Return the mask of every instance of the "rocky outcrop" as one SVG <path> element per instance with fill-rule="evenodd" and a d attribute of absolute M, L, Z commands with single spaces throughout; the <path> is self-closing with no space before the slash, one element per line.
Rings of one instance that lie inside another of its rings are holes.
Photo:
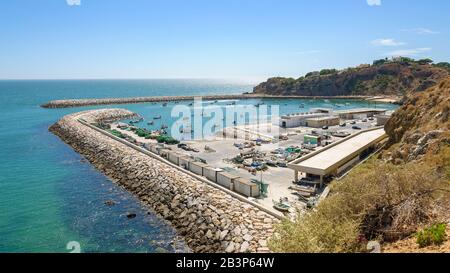
<path fill-rule="evenodd" d="M 428 152 L 438 153 L 441 148 L 450 144 L 450 77 L 437 85 L 421 93 L 413 95 L 406 100 L 404 105 L 394 113 L 390 120 L 386 124 L 385 129 L 389 137 L 389 145 L 392 147 L 386 152 L 386 156 L 391 162 L 396 163 L 407 162 L 419 159 Z"/>
<path fill-rule="evenodd" d="M 340 71 L 332 70 L 326 70 L 322 73 L 308 73 L 305 77 L 301 77 L 297 79 L 289 78 L 271 78 L 255 87 L 254 94 L 287 95 L 318 96 L 334 96 L 357 95 L 373 96 L 382 95 L 391 95 L 400 96 L 405 95 L 410 91 L 416 92 L 425 90 L 448 76 L 449 72 L 445 69 L 432 65 L 413 62 L 392 62 L 379 65 L 366 65 L 355 68 L 351 68 Z"/>
<path fill-rule="evenodd" d="M 121 109 L 105 109 L 99 110 L 87 111 L 66 116 L 50 127 L 50 131 L 57 135 L 68 144 L 114 181 L 137 196 L 147 207 L 171 223 L 185 240 L 188 246 L 195 252 L 268 252 L 267 241 L 273 234 L 273 226 L 278 220 L 272 216 L 247 203 L 241 201 L 226 193 L 182 172 L 174 167 L 139 152 L 79 122 L 80 119 L 90 123 L 95 123 L 100 121 L 127 118 L 133 116 L 132 112 Z"/>

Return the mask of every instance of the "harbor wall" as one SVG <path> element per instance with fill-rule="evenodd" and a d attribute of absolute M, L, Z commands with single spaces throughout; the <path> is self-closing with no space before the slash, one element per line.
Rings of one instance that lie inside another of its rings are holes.
<path fill-rule="evenodd" d="M 106 120 L 117 120 L 131 117 L 135 114 L 125 109 L 103 109 L 82 112 L 66 116 L 50 127 L 50 130 L 87 159 L 98 169 L 117 183 L 137 196 L 142 203 L 150 210 L 170 222 L 194 252 L 268 252 L 267 241 L 273 234 L 273 224 L 279 221 L 275 217 L 235 196 L 183 172 L 177 167 L 156 158 L 140 152 L 133 148 L 98 131 L 88 124 Z"/>
<path fill-rule="evenodd" d="M 195 97 L 200 97 L 204 100 L 213 100 L 236 99 L 261 99 L 265 98 L 288 99 L 367 99 L 372 97 L 366 96 L 295 96 L 279 96 L 255 94 L 232 94 L 230 95 L 216 95 L 194 96 L 169 96 L 147 97 L 112 98 L 94 99 L 78 99 L 56 100 L 51 101 L 42 105 L 43 108 L 65 108 L 98 105 L 128 104 L 142 103 L 161 102 L 181 101 L 194 100 Z"/>

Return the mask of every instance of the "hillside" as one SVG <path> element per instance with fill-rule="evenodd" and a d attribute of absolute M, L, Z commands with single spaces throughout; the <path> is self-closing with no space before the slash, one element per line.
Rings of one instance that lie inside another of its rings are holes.
<path fill-rule="evenodd" d="M 450 77 L 439 84 L 429 89 L 425 92 L 413 95 L 408 98 L 403 106 L 398 109 L 387 123 L 385 129 L 389 137 L 391 148 L 384 154 L 390 161 L 397 164 L 414 160 L 419 159 L 429 152 L 438 153 L 443 146 L 450 144 Z"/>
<path fill-rule="evenodd" d="M 430 64 L 430 60 L 421 60 L 417 61 L 407 58 L 403 58 L 394 61 L 382 60 L 375 61 L 373 65 L 364 65 L 339 71 L 334 69 L 325 69 L 321 71 L 313 72 L 306 74 L 306 76 L 296 79 L 290 78 L 271 78 L 255 87 L 253 92 L 259 94 L 282 95 L 321 96 L 366 95 L 389 95 L 402 96 L 409 92 L 423 91 L 450 75 L 447 63 Z"/>
<path fill-rule="evenodd" d="M 403 106 L 396 112 L 386 125 L 389 140 L 384 151 L 358 167 L 342 180 L 331 184 L 330 196 L 319 204 L 317 208 L 309 213 L 301 215 L 294 221 L 285 221 L 275 229 L 278 235 L 269 244 L 274 251 L 285 252 L 355 252 L 366 251 L 367 242 L 373 239 L 383 243 L 383 248 L 390 252 L 447 251 L 448 241 L 439 247 L 418 248 L 414 235 L 417 231 L 436 223 L 450 223 L 450 76 L 439 84 L 420 93 L 409 95 Z"/>

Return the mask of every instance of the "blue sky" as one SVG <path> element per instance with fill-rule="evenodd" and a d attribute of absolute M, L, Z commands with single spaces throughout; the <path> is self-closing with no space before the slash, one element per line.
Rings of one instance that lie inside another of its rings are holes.
<path fill-rule="evenodd" d="M 450 1 L 437 0 L 194 0 L 13 0 L 0 3 L 0 79 L 130 78 L 237 78 L 258 81 L 273 76 L 288 76 L 297 77 L 310 71 L 325 68 L 345 68 L 392 55 L 403 55 L 417 58 L 430 57 L 437 61 L 450 61 L 449 37 L 450 15 Z M 70 5 L 66 2 L 77 2 L 81 5 Z"/>

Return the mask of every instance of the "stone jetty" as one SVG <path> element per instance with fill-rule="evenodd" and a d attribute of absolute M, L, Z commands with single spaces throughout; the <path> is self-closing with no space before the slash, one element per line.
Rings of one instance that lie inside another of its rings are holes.
<path fill-rule="evenodd" d="M 162 102 L 181 101 L 194 100 L 195 96 L 159 96 L 157 97 L 140 97 L 118 98 L 87 99 L 78 99 L 56 100 L 51 101 L 42 105 L 43 108 L 64 108 L 97 105 L 129 104 L 141 103 Z M 216 100 L 239 99 L 261 99 L 265 98 L 288 99 L 366 99 L 371 97 L 365 96 L 294 96 L 279 96 L 259 94 L 236 94 L 234 95 L 214 95 L 198 96 L 205 100 Z"/>
<path fill-rule="evenodd" d="M 139 152 L 80 122 L 95 123 L 135 117 L 135 113 L 122 109 L 102 109 L 80 112 L 66 116 L 50 127 L 50 131 L 58 136 L 75 150 L 82 155 L 112 180 L 131 192 L 149 209 L 171 223 L 185 240 L 188 246 L 195 252 L 269 252 L 267 242 L 273 233 L 273 225 L 279 220 L 262 210 L 200 180 L 195 178 L 164 162 Z"/>

